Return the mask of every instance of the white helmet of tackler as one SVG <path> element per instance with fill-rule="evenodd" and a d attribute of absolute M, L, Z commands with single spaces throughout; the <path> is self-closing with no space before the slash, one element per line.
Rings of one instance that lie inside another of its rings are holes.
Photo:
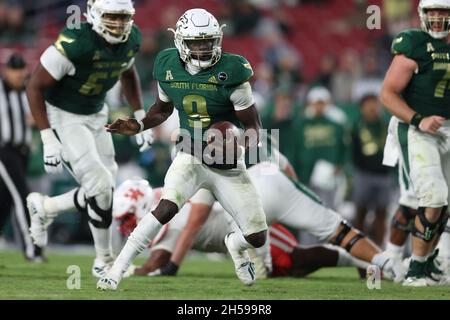
<path fill-rule="evenodd" d="M 124 216 L 128 214 L 134 214 L 139 221 L 143 216 L 148 213 L 154 204 L 155 200 L 154 192 L 150 185 L 146 180 L 136 178 L 124 181 L 114 192 L 113 211 L 113 216 L 116 220 L 120 220 Z"/>

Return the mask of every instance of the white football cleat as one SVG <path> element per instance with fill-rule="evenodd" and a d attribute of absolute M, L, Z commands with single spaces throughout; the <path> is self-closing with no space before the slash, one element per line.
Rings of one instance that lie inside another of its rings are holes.
<path fill-rule="evenodd" d="M 96 258 L 93 265 L 92 270 L 92 276 L 97 277 L 95 278 L 100 278 L 104 277 L 111 268 L 113 264 L 114 261 L 112 257 L 111 257 L 104 260 Z"/>
<path fill-rule="evenodd" d="M 247 251 L 251 260 L 254 264 L 254 268 L 256 276 L 256 279 L 266 279 L 268 276 L 268 271 L 261 256 L 257 254 L 257 250 L 252 248 L 253 249 L 248 249 Z"/>
<path fill-rule="evenodd" d="M 450 259 L 446 258 L 444 258 L 438 257 L 438 261 L 439 259 L 441 263 L 441 270 L 448 276 L 446 277 L 450 277 Z"/>
<path fill-rule="evenodd" d="M 447 274 L 446 265 L 445 267 L 443 259 L 437 256 L 438 253 L 431 257 L 431 261 L 428 261 L 428 277 L 426 278 L 428 286 L 446 286 L 450 285 L 450 278 Z"/>
<path fill-rule="evenodd" d="M 427 282 L 426 278 L 419 278 L 413 277 L 409 277 L 405 279 L 402 284 L 403 286 L 414 287 L 425 287 L 428 285 Z"/>
<path fill-rule="evenodd" d="M 48 242 L 48 235 L 47 230 L 53 219 L 53 218 L 48 216 L 44 209 L 44 201 L 46 196 L 42 194 L 38 193 L 31 193 L 26 197 L 27 206 L 29 213 L 30 217 L 31 225 L 29 229 L 30 235 L 35 245 L 41 247 L 45 247 Z"/>
<path fill-rule="evenodd" d="M 97 283 L 97 289 L 101 290 L 102 291 L 113 291 L 117 290 L 119 284 L 122 278 L 122 272 L 114 272 L 112 268 L 111 270 L 107 272 L 107 274 L 100 279 Z"/>
<path fill-rule="evenodd" d="M 235 267 L 235 271 L 237 276 L 241 282 L 248 286 L 250 286 L 255 282 L 256 278 L 255 270 L 253 262 L 251 261 L 248 253 L 246 250 L 241 253 L 233 248 L 229 243 L 229 237 L 230 233 L 226 235 L 224 241 L 226 246 L 234 262 Z"/>

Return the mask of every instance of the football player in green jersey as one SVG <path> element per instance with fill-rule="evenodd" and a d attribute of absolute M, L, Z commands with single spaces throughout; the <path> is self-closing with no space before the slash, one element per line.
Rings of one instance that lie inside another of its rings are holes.
<path fill-rule="evenodd" d="M 260 121 L 256 110 L 249 80 L 253 74 L 250 64 L 246 59 L 240 56 L 222 52 L 221 47 L 223 33 L 222 28 L 213 15 L 202 9 L 191 9 L 184 13 L 178 21 L 174 30 L 176 47 L 160 52 L 155 62 L 154 77 L 157 81 L 159 93 L 155 103 L 141 122 L 134 119 L 118 120 L 108 126 L 108 131 L 126 135 L 133 135 L 143 130 L 154 127 L 165 121 L 176 107 L 180 118 L 180 129 L 189 134 L 189 140 L 193 139 L 195 148 L 196 142 L 203 139 L 203 133 L 214 124 L 220 121 L 228 121 L 244 128 L 246 134 L 251 131 L 256 132 L 260 129 Z M 137 254 L 146 248 L 149 240 L 153 239 L 163 225 L 170 221 L 188 199 L 192 197 L 200 188 L 209 189 L 215 197 L 234 218 L 242 233 L 229 233 L 225 239 L 225 243 L 234 261 L 237 277 L 246 285 L 251 285 L 255 280 L 254 266 L 249 257 L 246 249 L 263 246 L 266 240 L 267 224 L 260 199 L 248 175 L 242 154 L 231 167 L 210 166 L 200 154 L 190 148 L 184 148 L 177 153 L 166 176 L 162 198 L 155 210 L 145 216 L 131 235 L 109 272 L 98 282 L 97 288 L 107 290 L 116 290 L 123 274 Z M 255 135 L 245 144 L 248 148 L 256 146 L 259 138 Z"/>
<path fill-rule="evenodd" d="M 448 204 L 450 176 L 450 95 L 449 85 L 450 77 L 450 0 L 421 0 L 418 8 L 423 30 L 408 30 L 401 33 L 394 39 L 392 48 L 395 56 L 385 78 L 381 94 L 381 100 L 386 107 L 400 122 L 396 131 L 397 144 L 403 163 L 412 183 L 413 188 L 419 202 L 419 207 L 412 231 L 413 239 L 413 254 L 407 275 L 403 284 L 407 286 L 423 286 L 449 283 L 447 279 L 437 265 L 435 260 L 437 253 L 433 251 L 448 220 L 447 208 Z"/>
<path fill-rule="evenodd" d="M 117 167 L 111 135 L 104 130 L 104 126 L 107 122 L 108 109 L 105 103 L 105 94 L 120 79 L 126 97 L 137 117 L 143 118 L 145 115 L 138 76 L 134 66 L 134 57 L 141 46 L 141 33 L 133 21 L 135 11 L 131 0 L 88 0 L 87 22 L 83 22 L 78 29 L 65 28 L 60 34 L 56 42 L 44 52 L 27 88 L 27 92 L 31 110 L 41 134 L 44 151 L 44 162 L 46 171 L 50 173 L 61 173 L 63 160 L 81 187 L 64 194 L 50 198 L 38 193 L 28 195 L 27 202 L 32 221 L 30 230 L 31 236 L 37 245 L 45 246 L 47 242 L 47 228 L 57 213 L 75 208 L 89 215 L 89 225 L 93 235 L 96 257 L 92 271 L 94 276 L 101 277 L 113 261 L 110 250 L 110 231 L 113 189 L 115 185 Z M 146 139 L 146 147 L 151 140 L 151 133 L 147 132 L 140 135 L 141 142 Z"/>

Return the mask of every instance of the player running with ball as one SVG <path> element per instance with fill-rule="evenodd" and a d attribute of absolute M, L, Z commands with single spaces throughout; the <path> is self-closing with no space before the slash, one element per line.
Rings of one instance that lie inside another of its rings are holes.
<path fill-rule="evenodd" d="M 183 143 L 192 144 L 189 148 L 183 148 L 177 154 L 166 175 L 161 200 L 155 210 L 145 216 L 131 234 L 110 271 L 97 284 L 97 288 L 105 290 L 115 290 L 131 262 L 148 244 L 157 234 L 163 225 L 170 221 L 186 202 L 190 198 L 201 188 L 209 189 L 222 205 L 233 217 L 243 234 L 235 232 L 228 234 L 224 240 L 235 263 L 236 274 L 244 284 L 251 285 L 255 280 L 254 267 L 245 249 L 264 246 L 266 238 L 267 224 L 260 199 L 248 175 L 242 154 L 233 165 L 209 164 L 202 155 L 205 146 L 202 142 L 203 133 L 213 125 L 221 121 L 231 122 L 238 126 L 242 123 L 246 134 L 251 131 L 256 135 L 245 145 L 248 149 L 258 143 L 257 133 L 260 128 L 260 121 L 255 106 L 249 79 L 254 75 L 248 60 L 240 56 L 222 52 L 221 45 L 223 35 L 222 28 L 214 16 L 202 9 L 192 9 L 185 12 L 178 21 L 174 30 L 176 47 L 160 52 L 155 61 L 154 77 L 158 82 L 158 96 L 155 103 L 141 122 L 135 119 L 117 120 L 107 128 L 110 132 L 128 135 L 133 135 L 163 123 L 172 113 L 175 107 L 179 111 L 181 129 L 189 132 L 190 138 L 183 137 Z M 196 148 L 199 144 L 201 148 L 200 153 Z"/>

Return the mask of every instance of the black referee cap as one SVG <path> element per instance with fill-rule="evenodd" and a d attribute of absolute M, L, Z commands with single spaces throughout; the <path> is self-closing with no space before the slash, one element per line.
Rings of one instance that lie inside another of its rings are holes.
<path fill-rule="evenodd" d="M 15 53 L 11 55 L 6 64 L 7 67 L 13 69 L 22 69 L 26 67 L 26 63 L 23 57 L 23 56 L 18 53 Z"/>

